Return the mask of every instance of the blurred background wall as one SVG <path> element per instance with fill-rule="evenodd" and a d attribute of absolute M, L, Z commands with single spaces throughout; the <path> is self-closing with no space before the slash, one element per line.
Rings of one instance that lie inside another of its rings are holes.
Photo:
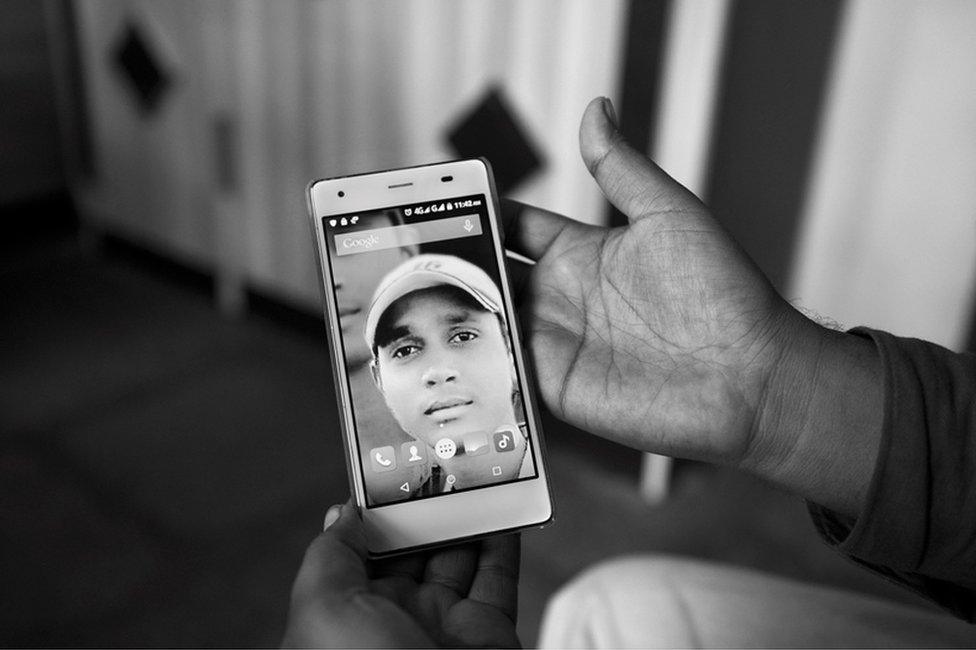
<path fill-rule="evenodd" d="M 305 220 L 304 186 L 312 179 L 455 158 L 445 138 L 448 128 L 492 86 L 500 86 L 547 162 L 547 171 L 519 189 L 517 197 L 590 220 L 603 218 L 602 198 L 577 159 L 575 136 L 581 107 L 591 96 L 617 94 L 625 2 L 562 2 L 259 2 L 146 2 L 82 0 L 69 7 L 76 12 L 92 133 L 94 174 L 73 187 L 87 219 L 203 265 L 217 268 L 312 309 L 317 305 L 316 271 Z M 114 54 L 129 33 L 137 33 L 167 81 L 153 110 L 142 108 L 118 70 Z"/>
<path fill-rule="evenodd" d="M 846 324 L 867 324 L 960 347 L 969 337 L 974 265 L 971 177 L 976 153 L 970 139 L 974 97 L 970 33 L 976 13 L 969 3 L 865 0 L 819 3 L 751 1 L 608 2 L 305 2 L 81 0 L 48 6 L 74 32 L 56 38 L 65 100 L 80 105 L 85 121 L 61 113 L 69 141 L 88 150 L 66 159 L 88 161 L 87 169 L 70 168 L 71 190 L 86 224 L 123 235 L 214 273 L 224 306 L 239 308 L 245 283 L 312 310 L 317 304 L 315 269 L 306 235 L 302 189 L 309 179 L 451 158 L 445 131 L 491 87 L 500 88 L 546 162 L 545 169 L 515 191 L 517 198 L 596 223 L 614 219 L 577 158 L 577 118 L 589 97 L 604 94 L 616 100 L 626 134 L 707 201 L 780 288 L 800 305 Z M 7 146 L 39 138 L 16 172 L 50 184 L 57 180 L 50 106 L 4 105 L 34 118 Z M 5 61 L 33 61 L 40 79 L 49 74 L 43 49 L 28 35 L 42 26 L 34 18 L 11 22 L 25 37 L 5 41 L 21 53 Z M 133 39 L 144 52 L 152 103 L 141 102 L 119 59 Z"/>
<path fill-rule="evenodd" d="M 976 5 L 966 2 L 861 1 L 848 3 L 837 44 L 801 216 L 801 225 L 789 293 L 801 303 L 848 326 L 863 324 L 934 341 L 953 348 L 973 348 L 973 302 L 976 273 L 976 187 L 971 180 L 976 172 L 976 53 Z"/>

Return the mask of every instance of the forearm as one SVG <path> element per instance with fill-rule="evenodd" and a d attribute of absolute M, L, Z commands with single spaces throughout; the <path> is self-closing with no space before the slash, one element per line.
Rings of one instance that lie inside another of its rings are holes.
<path fill-rule="evenodd" d="M 879 356 L 872 341 L 850 334 L 828 330 L 795 313 L 788 331 L 790 336 L 769 375 L 753 433 L 751 449 L 744 462 L 745 468 L 809 500 L 846 515 L 857 516 L 861 510 L 874 472 L 883 422 L 883 374 Z"/>
<path fill-rule="evenodd" d="M 960 354 L 931 343 L 861 328 L 856 339 L 869 343 L 878 354 L 883 374 L 883 417 L 873 467 L 859 483 L 861 502 L 845 506 L 811 494 L 810 498 L 827 507 L 810 509 L 824 540 L 855 560 L 905 584 L 969 621 L 976 621 L 976 524 L 971 516 L 976 504 L 976 445 L 976 355 Z M 837 517 L 837 512 L 856 513 L 856 519 Z"/>

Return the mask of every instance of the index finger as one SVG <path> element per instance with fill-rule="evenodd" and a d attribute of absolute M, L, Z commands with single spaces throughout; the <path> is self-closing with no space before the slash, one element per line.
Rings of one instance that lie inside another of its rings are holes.
<path fill-rule="evenodd" d="M 534 261 L 541 258 L 565 229 L 575 224 L 573 220 L 559 214 L 538 208 L 510 199 L 501 199 L 501 216 L 505 247 Z"/>
<path fill-rule="evenodd" d="M 515 534 L 488 538 L 483 541 L 481 552 L 468 595 L 469 599 L 489 605 L 501 611 L 514 623 L 517 618 L 518 585 L 520 566 L 520 534 Z"/>

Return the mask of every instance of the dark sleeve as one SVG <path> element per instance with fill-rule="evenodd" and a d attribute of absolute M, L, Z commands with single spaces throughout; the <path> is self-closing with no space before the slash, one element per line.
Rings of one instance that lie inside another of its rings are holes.
<path fill-rule="evenodd" d="M 976 355 L 954 353 L 938 345 L 859 327 L 851 333 L 871 339 L 879 351 L 884 370 L 884 418 L 879 454 L 864 508 L 856 519 L 844 517 L 811 503 L 810 511 L 821 536 L 841 553 L 923 595 L 970 622 L 976 621 Z"/>

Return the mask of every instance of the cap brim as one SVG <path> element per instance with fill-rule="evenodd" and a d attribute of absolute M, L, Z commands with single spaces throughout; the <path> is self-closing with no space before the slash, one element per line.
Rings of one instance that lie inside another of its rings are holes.
<path fill-rule="evenodd" d="M 413 271 L 399 278 L 386 287 L 373 301 L 368 309 L 364 330 L 365 338 L 370 348 L 374 347 L 375 332 L 381 317 L 390 306 L 402 297 L 415 291 L 445 285 L 458 287 L 473 297 L 488 311 L 494 313 L 500 313 L 500 306 L 496 304 L 487 296 L 467 283 L 449 274 L 440 272 L 436 270 L 425 269 Z"/>

